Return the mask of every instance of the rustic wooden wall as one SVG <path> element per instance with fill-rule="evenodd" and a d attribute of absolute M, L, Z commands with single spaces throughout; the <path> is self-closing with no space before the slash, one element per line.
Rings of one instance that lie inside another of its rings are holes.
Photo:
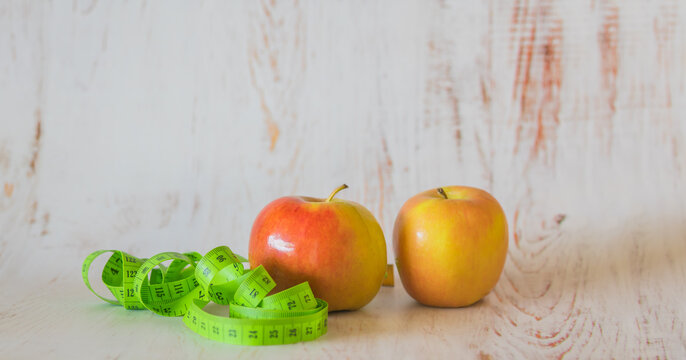
<path fill-rule="evenodd" d="M 437 185 L 466 184 L 485 188 L 494 194 L 506 208 L 512 236 L 505 272 L 489 301 L 486 345 L 492 355 L 526 354 L 590 356 L 683 355 L 685 350 L 686 243 L 686 5 L 678 0 L 642 1 L 595 0 L 385 1 L 106 2 L 75 0 L 71 2 L 0 1 L 0 207 L 0 276 L 17 273 L 30 279 L 52 269 L 57 279 L 73 278 L 84 255 L 98 248 L 120 248 L 143 256 L 166 250 L 207 250 L 222 243 L 245 255 L 252 219 L 265 204 L 282 195 L 299 194 L 323 197 L 344 181 L 351 187 L 339 196 L 362 203 L 376 215 L 388 238 L 390 262 L 393 258 L 390 237 L 396 212 L 409 196 Z"/>

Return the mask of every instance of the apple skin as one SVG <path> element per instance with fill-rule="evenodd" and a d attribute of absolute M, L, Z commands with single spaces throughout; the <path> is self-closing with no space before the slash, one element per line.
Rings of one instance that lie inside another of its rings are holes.
<path fill-rule="evenodd" d="M 384 278 L 387 257 L 385 240 L 381 228 L 371 213 L 361 205 L 354 202 L 336 199 L 329 200 L 296 196 L 280 198 L 268 204 L 259 214 L 253 224 L 249 246 L 249 261 L 252 268 L 262 264 L 278 285 L 272 292 L 280 291 L 305 281 L 309 282 L 315 296 L 328 302 L 330 311 L 359 309 L 371 301 L 378 292 Z"/>
<path fill-rule="evenodd" d="M 500 277 L 506 258 L 508 246 L 508 227 L 503 209 L 494 197 L 485 191 L 473 187 L 457 186 L 442 187 L 445 197 L 436 189 L 427 190 L 408 199 L 399 212 L 394 225 L 393 242 L 398 272 L 404 287 L 410 296 L 422 304 L 439 307 L 461 307 L 473 304 L 490 292 Z"/>

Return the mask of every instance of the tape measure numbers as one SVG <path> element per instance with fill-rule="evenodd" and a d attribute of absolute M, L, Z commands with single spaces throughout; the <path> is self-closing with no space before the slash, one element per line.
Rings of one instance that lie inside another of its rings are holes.
<path fill-rule="evenodd" d="M 86 257 L 82 267 L 82 274 L 85 285 L 99 298 L 111 304 L 121 305 L 130 310 L 147 309 L 163 316 L 183 316 L 184 323 L 192 330 L 210 339 L 238 345 L 260 345 L 285 344 L 313 340 L 327 332 L 328 305 L 325 301 L 315 298 L 309 285 L 305 282 L 275 294 L 266 296 L 277 285 L 262 265 L 246 271 L 243 265 L 246 259 L 233 253 L 227 246 L 219 246 L 203 256 L 196 252 L 184 253 L 164 252 L 147 259 L 141 259 L 118 250 L 98 250 Z M 105 253 L 112 253 L 103 269 L 101 279 L 115 298 L 109 299 L 100 295 L 91 287 L 88 276 L 89 269 L 96 258 Z M 202 310 L 210 301 L 229 306 L 229 317 L 213 315 Z M 163 264 L 170 261 L 169 267 Z"/>

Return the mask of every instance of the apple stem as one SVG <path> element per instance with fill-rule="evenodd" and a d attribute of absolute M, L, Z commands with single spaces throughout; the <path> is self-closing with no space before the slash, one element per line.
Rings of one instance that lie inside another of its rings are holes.
<path fill-rule="evenodd" d="M 443 196 L 446 199 L 448 199 L 447 195 L 442 187 L 439 187 L 437 190 L 439 194 Z"/>
<path fill-rule="evenodd" d="M 337 193 L 349 187 L 345 184 L 344 184 L 340 186 L 333 191 L 326 200 L 326 202 L 330 202 Z"/>

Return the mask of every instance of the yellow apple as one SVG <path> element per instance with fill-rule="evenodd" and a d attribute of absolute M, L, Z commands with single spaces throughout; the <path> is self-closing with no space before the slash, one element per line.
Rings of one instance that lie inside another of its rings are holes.
<path fill-rule="evenodd" d="M 508 227 L 503 209 L 495 198 L 485 191 L 473 187 L 457 186 L 448 186 L 422 192 L 407 200 L 399 212 L 394 225 L 393 242 L 398 272 L 404 287 L 410 296 L 422 304 L 440 307 L 459 307 L 471 305 L 487 295 L 498 281 L 505 263 L 508 245 Z"/>

